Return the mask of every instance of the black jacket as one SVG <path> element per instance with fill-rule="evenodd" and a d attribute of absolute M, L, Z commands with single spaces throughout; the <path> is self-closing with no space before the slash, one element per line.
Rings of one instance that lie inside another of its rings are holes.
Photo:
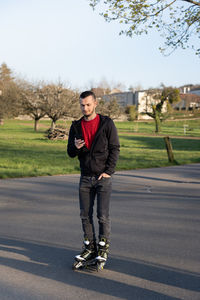
<path fill-rule="evenodd" d="M 83 139 L 83 137 L 81 125 L 81 121 L 83 117 L 77 121 L 73 121 L 70 128 L 68 142 L 67 151 L 69 156 L 72 157 L 78 156 L 79 162 L 80 160 L 81 175 L 90 176 L 95 176 L 99 175 L 104 172 L 110 175 L 114 173 L 115 168 L 116 164 L 119 154 L 119 148 L 120 148 L 118 136 L 116 128 L 113 121 L 109 117 L 100 115 L 100 124 L 97 132 L 94 139 L 90 150 L 89 151 L 85 145 L 81 149 L 77 149 L 74 143 L 75 137 L 78 139 Z"/>

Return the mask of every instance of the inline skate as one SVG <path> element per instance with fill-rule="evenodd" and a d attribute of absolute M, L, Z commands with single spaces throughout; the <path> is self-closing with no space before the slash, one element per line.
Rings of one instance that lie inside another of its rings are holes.
<path fill-rule="evenodd" d="M 107 240 L 103 238 L 101 239 L 100 240 L 98 244 L 98 254 L 96 258 L 96 267 L 97 271 L 102 270 L 103 270 L 105 265 L 107 261 L 109 249 L 109 244 Z"/>
<path fill-rule="evenodd" d="M 96 243 L 87 239 L 85 239 L 83 243 L 83 250 L 80 254 L 75 256 L 75 260 L 72 266 L 72 269 L 75 270 L 86 268 L 88 268 L 88 267 L 96 264 L 97 250 Z"/>

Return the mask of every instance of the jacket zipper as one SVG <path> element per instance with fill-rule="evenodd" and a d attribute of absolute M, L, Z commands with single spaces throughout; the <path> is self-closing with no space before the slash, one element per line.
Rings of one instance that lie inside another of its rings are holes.
<path fill-rule="evenodd" d="M 96 134 L 92 143 L 91 147 L 89 151 L 89 168 L 90 172 L 92 171 L 91 164 L 91 158 L 93 150 L 93 149 L 95 145 L 96 140 L 102 130 L 105 126 L 106 124 L 106 120 L 104 119 L 103 121 L 102 119 L 101 117 L 100 121 L 103 122 L 102 126 L 100 122 L 100 125 Z M 78 129 L 77 129 L 75 124 L 72 125 L 74 125 L 75 133 L 79 135 L 79 136 L 83 137 L 81 128 L 81 124 L 79 124 L 78 122 L 77 127 L 80 126 L 80 135 L 79 134 Z M 81 122 L 81 118 L 80 121 Z"/>

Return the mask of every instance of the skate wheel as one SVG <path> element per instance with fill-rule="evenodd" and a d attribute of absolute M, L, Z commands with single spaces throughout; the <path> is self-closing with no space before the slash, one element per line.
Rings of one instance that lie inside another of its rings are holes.
<path fill-rule="evenodd" d="M 104 265 L 104 263 L 101 263 L 97 264 L 97 271 L 102 271 L 104 268 L 105 263 Z"/>
<path fill-rule="evenodd" d="M 82 262 L 75 261 L 73 265 L 72 264 L 72 269 L 75 270 L 77 270 L 81 268 L 82 266 L 83 268 L 83 266 Z"/>

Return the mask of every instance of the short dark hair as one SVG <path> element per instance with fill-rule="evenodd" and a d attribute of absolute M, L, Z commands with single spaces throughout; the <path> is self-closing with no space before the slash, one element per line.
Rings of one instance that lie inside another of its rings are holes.
<path fill-rule="evenodd" d="M 85 91 L 80 94 L 80 99 L 83 99 L 89 96 L 91 96 L 95 99 L 93 100 L 96 100 L 96 95 L 91 91 Z"/>

